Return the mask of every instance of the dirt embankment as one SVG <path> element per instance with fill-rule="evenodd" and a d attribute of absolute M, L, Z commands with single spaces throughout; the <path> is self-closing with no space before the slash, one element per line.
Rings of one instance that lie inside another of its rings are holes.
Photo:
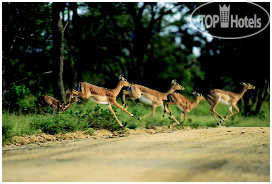
<path fill-rule="evenodd" d="M 143 133 L 109 139 L 99 138 L 92 138 L 38 145 L 26 145 L 23 147 L 13 146 L 3 147 L 3 180 L 6 181 L 269 181 L 270 165 L 269 159 L 270 153 L 270 129 L 257 127 L 251 128 L 215 128 L 191 130 L 183 130 L 153 134 Z"/>

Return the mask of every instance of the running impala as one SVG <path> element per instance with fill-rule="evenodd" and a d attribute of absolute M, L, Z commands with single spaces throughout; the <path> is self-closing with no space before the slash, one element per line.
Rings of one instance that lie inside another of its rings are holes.
<path fill-rule="evenodd" d="M 119 93 L 124 86 L 129 87 L 131 86 L 129 82 L 121 75 L 119 77 L 119 81 L 115 89 L 109 89 L 101 87 L 96 86 L 92 84 L 90 84 L 86 82 L 80 82 L 79 85 L 79 91 L 73 90 L 72 89 L 71 94 L 69 100 L 69 104 L 72 103 L 73 99 L 77 97 L 79 97 L 83 99 L 90 99 L 96 103 L 101 104 L 107 105 L 117 122 L 121 127 L 123 127 L 122 123 L 120 121 L 117 117 L 112 107 L 112 105 L 113 105 L 122 110 L 132 117 L 133 117 L 133 114 L 127 111 L 124 107 L 117 103 L 116 98 Z"/>

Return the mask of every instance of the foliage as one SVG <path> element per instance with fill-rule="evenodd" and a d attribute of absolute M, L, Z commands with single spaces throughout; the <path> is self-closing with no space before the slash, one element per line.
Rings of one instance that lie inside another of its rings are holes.
<path fill-rule="evenodd" d="M 3 143 L 8 142 L 10 142 L 12 139 L 12 135 L 13 137 L 12 132 L 12 126 L 9 124 L 3 124 L 2 129 L 2 137 Z"/>
<path fill-rule="evenodd" d="M 73 104 L 72 107 L 63 113 L 57 114 L 46 113 L 44 114 L 25 114 L 3 113 L 3 122 L 2 126 L 3 134 L 3 142 L 10 141 L 13 136 L 18 135 L 30 135 L 40 133 L 42 132 L 52 134 L 81 130 L 90 135 L 93 135 L 95 129 L 107 129 L 113 131 L 122 132 L 126 131 L 126 128 L 121 128 L 117 123 L 108 109 L 108 108 L 102 105 L 97 105 L 92 102 L 87 101 L 80 104 Z M 168 126 L 174 124 L 174 122 L 166 113 L 163 117 L 163 110 L 158 108 L 155 117 L 148 117 L 142 120 L 137 119 L 151 112 L 152 107 L 129 101 L 128 102 L 128 110 L 132 112 L 138 112 L 136 118 L 131 118 L 125 113 L 118 109 L 115 109 L 119 119 L 124 125 L 127 121 L 127 128 L 132 129 L 150 128 L 155 129 L 159 126 Z M 207 109 L 207 103 L 203 102 L 194 110 L 188 114 L 188 120 L 185 126 L 189 126 L 192 128 L 213 127 L 217 127 L 216 121 L 212 117 Z M 230 120 L 225 122 L 222 126 L 249 127 L 259 126 L 270 127 L 270 115 L 269 109 L 264 108 L 262 111 L 265 115 L 261 117 L 257 116 L 241 116 L 241 114 L 237 114 Z M 218 105 L 217 110 L 218 112 L 223 114 L 227 113 L 227 107 Z M 176 107 L 172 106 L 173 115 L 178 119 L 179 111 Z"/>
<path fill-rule="evenodd" d="M 22 111 L 26 113 L 33 112 L 33 108 L 20 99 L 30 96 L 37 96 L 41 94 L 57 94 L 59 80 L 56 80 L 59 68 L 59 64 L 55 60 L 54 48 L 57 48 L 55 40 L 57 34 L 52 26 L 58 20 L 52 15 L 60 15 L 65 23 L 70 19 L 64 33 L 64 56 L 63 79 L 64 87 L 71 89 L 75 81 L 86 81 L 101 86 L 111 88 L 115 87 L 117 80 L 116 76 L 122 73 L 128 76 L 129 81 L 145 85 L 165 92 L 169 87 L 170 81 L 175 78 L 185 87 L 185 93 L 189 95 L 192 91 L 210 88 L 221 88 L 234 91 L 239 91 L 241 81 L 251 82 L 256 85 L 256 90 L 245 94 L 241 110 L 245 115 L 258 114 L 265 101 L 269 101 L 269 40 L 269 28 L 252 38 L 230 41 L 215 39 L 208 40 L 207 36 L 203 35 L 191 28 L 189 18 L 192 11 L 202 3 L 82 3 L 58 3 L 58 12 L 55 12 L 54 3 L 15 3 L 5 2 L 3 6 L 3 99 L 3 108 L 11 112 Z M 251 47 L 251 43 L 264 46 L 256 48 Z M 269 3 L 262 3 L 263 8 L 269 8 Z M 194 54 L 193 49 L 199 49 L 200 55 Z M 255 75 L 251 75 L 257 71 L 262 71 Z M 48 71 L 54 71 L 50 73 L 43 74 Z"/>
<path fill-rule="evenodd" d="M 7 92 L 9 94 L 3 103 L 3 108 L 6 109 L 12 109 L 17 111 L 21 111 L 24 107 L 25 103 L 24 105 L 23 98 L 27 97 L 25 96 L 30 96 L 30 89 L 25 86 L 27 85 L 23 84 L 17 84 L 19 85 L 12 84 L 10 88 Z"/>
<path fill-rule="evenodd" d="M 95 130 L 93 128 L 89 128 L 85 130 L 84 133 L 89 135 L 92 136 L 94 134 Z"/>
<path fill-rule="evenodd" d="M 132 129 L 136 129 L 137 128 L 137 124 L 134 122 L 130 122 L 132 123 L 128 123 L 127 128 Z"/>
<path fill-rule="evenodd" d="M 33 129 L 38 129 L 45 133 L 52 134 L 64 133 L 71 132 L 78 130 L 86 129 L 88 126 L 88 124 L 84 122 L 81 122 L 74 118 L 68 117 L 64 115 L 57 115 L 53 118 L 44 118 L 38 119 L 33 121 L 32 124 Z"/>
<path fill-rule="evenodd" d="M 62 77 L 65 89 L 74 87 L 74 83 L 80 81 L 86 81 L 99 86 L 114 88 L 118 81 L 117 76 L 121 73 L 125 74 L 130 82 L 145 85 L 156 90 L 165 91 L 169 90 L 170 82 L 174 78 L 186 88 L 182 93 L 189 97 L 194 90 L 205 93 L 209 88 L 216 88 L 234 91 L 239 91 L 241 87 L 239 83 L 243 81 L 253 83 L 257 89 L 247 92 L 239 104 L 241 112 L 232 119 L 226 122 L 226 126 L 270 126 L 269 63 L 269 28 L 259 34 L 246 39 L 234 40 L 211 39 L 191 28 L 189 18 L 192 12 L 200 3 L 158 3 L 154 2 L 122 3 L 79 3 L 71 2 L 58 4 L 58 12 L 54 10 L 55 3 L 18 3 L 4 2 L 3 7 L 3 91 L 3 141 L 7 140 L 16 135 L 28 135 L 43 132 L 54 134 L 60 132 L 83 130 L 92 135 L 93 130 L 102 128 L 114 131 L 126 131 L 119 126 L 107 107 L 87 102 L 80 104 L 75 104 L 68 110 L 61 114 L 55 113 L 48 107 L 45 114 L 38 114 L 35 105 L 36 96 L 48 94 L 56 97 L 58 83 Z M 135 118 L 130 117 L 119 109 L 114 108 L 118 117 L 125 126 L 132 129 L 139 128 L 150 128 L 174 124 L 168 115 L 162 116 L 163 112 L 159 107 L 154 118 L 137 119 L 151 112 L 151 107 L 133 102 L 129 102 L 128 110 L 134 114 Z M 189 113 L 187 125 L 193 128 L 202 127 L 216 127 L 214 119 L 210 116 L 209 105 L 205 102 L 201 102 L 199 106 Z M 57 15 L 65 22 L 69 22 L 64 31 L 64 58 L 63 75 L 59 77 L 60 66 L 54 58 L 59 56 L 54 51 L 59 43 L 55 42 L 56 30 L 52 25 L 58 20 L 52 15 Z M 229 112 L 225 105 L 217 105 L 217 111 L 225 115 Z M 259 3 L 264 9 L 269 9 L 269 3 Z M 173 112 L 177 118 L 179 110 L 174 106 Z M 199 50 L 200 56 L 194 53 L 195 48 Z M 252 48 L 252 42 L 259 46 Z"/>

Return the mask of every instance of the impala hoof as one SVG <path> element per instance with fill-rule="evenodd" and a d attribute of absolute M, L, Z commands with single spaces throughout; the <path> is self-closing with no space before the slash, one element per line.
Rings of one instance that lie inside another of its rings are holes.
<path fill-rule="evenodd" d="M 134 117 L 134 115 L 132 114 L 129 116 Z"/>

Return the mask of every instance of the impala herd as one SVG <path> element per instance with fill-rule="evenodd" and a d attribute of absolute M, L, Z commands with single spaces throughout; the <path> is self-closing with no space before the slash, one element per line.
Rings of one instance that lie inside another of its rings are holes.
<path fill-rule="evenodd" d="M 210 105 L 210 110 L 212 117 L 216 120 L 218 125 L 227 120 L 240 111 L 236 103 L 240 100 L 247 90 L 254 89 L 256 88 L 248 83 L 240 83 L 243 87 L 240 93 L 235 93 L 218 89 L 211 89 L 208 93 L 203 95 L 194 91 L 195 100 L 191 101 L 175 91 L 180 91 L 185 89 L 182 85 L 178 84 L 176 80 L 172 80 L 170 88 L 167 92 L 164 93 L 138 84 L 131 84 L 125 79 L 123 75 L 120 75 L 118 85 L 113 89 L 108 89 L 84 82 L 80 82 L 77 90 L 71 90 L 68 103 L 62 103 L 58 100 L 49 96 L 43 96 L 39 97 L 36 104 L 38 109 L 40 110 L 40 106 L 50 106 L 58 112 L 62 112 L 68 109 L 73 102 L 77 102 L 81 99 L 90 99 L 98 104 L 102 104 L 107 105 L 119 125 L 123 128 L 123 126 L 113 110 L 112 105 L 113 105 L 125 112 L 131 117 L 135 116 L 127 110 L 126 96 L 133 100 L 138 100 L 143 103 L 148 104 L 152 106 L 152 113 L 145 115 L 139 119 L 143 119 L 149 116 L 154 116 L 157 107 L 161 107 L 178 125 L 184 116 L 183 124 L 185 124 L 187 113 L 189 112 L 197 106 L 201 100 L 206 100 Z M 216 106 L 218 103 L 222 103 L 228 106 L 230 114 L 224 117 L 215 111 Z M 176 105 L 180 111 L 180 116 L 179 121 L 174 117 L 170 109 L 170 105 Z M 123 90 L 122 97 L 122 101 L 123 105 L 120 105 L 116 100 L 116 98 L 121 91 L 123 87 L 128 87 L 127 90 Z M 236 112 L 231 111 L 233 106 Z"/>

